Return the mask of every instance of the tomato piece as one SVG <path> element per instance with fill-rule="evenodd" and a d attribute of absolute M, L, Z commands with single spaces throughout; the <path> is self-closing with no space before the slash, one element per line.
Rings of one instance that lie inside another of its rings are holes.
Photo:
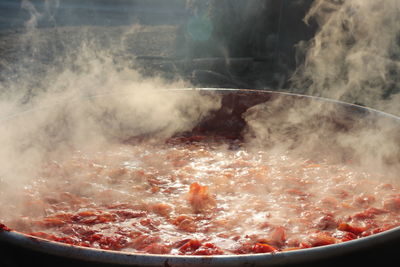
<path fill-rule="evenodd" d="M 354 204 L 355 204 L 360 207 L 366 207 L 370 205 L 376 201 L 376 198 L 372 195 L 360 194 L 362 195 L 357 196 L 354 200 Z"/>
<path fill-rule="evenodd" d="M 55 241 L 64 243 L 74 245 L 78 243 L 72 238 L 70 237 L 59 237 L 52 239 Z"/>
<path fill-rule="evenodd" d="M 215 244 L 211 243 L 205 243 L 198 249 L 192 254 L 195 255 L 222 255 L 224 252 L 218 247 Z"/>
<path fill-rule="evenodd" d="M 337 239 L 342 241 L 343 242 L 344 242 L 356 239 L 358 238 L 358 236 L 350 232 L 339 231 L 335 233 L 334 232 L 334 237 Z"/>
<path fill-rule="evenodd" d="M 234 250 L 233 249 L 233 253 L 238 254 L 246 254 L 254 252 L 252 251 L 254 246 L 253 243 L 247 242 L 241 244 L 239 244 L 241 245 Z"/>
<path fill-rule="evenodd" d="M 257 253 L 267 253 L 276 252 L 277 250 L 278 249 L 270 245 L 261 243 L 256 243 L 252 248 L 252 252 Z"/>
<path fill-rule="evenodd" d="M 353 218 L 363 220 L 368 219 L 372 219 L 376 217 L 376 215 L 384 214 L 389 212 L 388 210 L 375 208 L 371 207 L 362 212 L 358 213 L 357 212 L 354 216 L 353 214 Z"/>
<path fill-rule="evenodd" d="M 280 247 L 284 245 L 286 240 L 286 232 L 284 227 L 280 226 L 279 226 L 275 228 L 272 233 L 271 236 L 270 242 L 276 246 Z"/>
<path fill-rule="evenodd" d="M 184 240 L 180 240 L 173 243 L 172 246 L 174 248 L 179 248 L 181 247 L 185 244 L 191 240 L 192 239 L 182 239 Z"/>
<path fill-rule="evenodd" d="M 186 160 L 174 160 L 176 161 L 172 161 L 172 165 L 176 168 L 178 167 L 182 167 L 188 164 L 190 162 Z"/>
<path fill-rule="evenodd" d="M 96 211 L 90 210 L 85 210 L 87 211 L 82 211 L 77 214 L 78 216 L 83 217 L 89 217 L 98 215 L 96 213 Z"/>
<path fill-rule="evenodd" d="M 0 232 L 3 231 L 8 231 L 6 232 L 12 231 L 10 228 L 5 225 L 0 223 Z"/>
<path fill-rule="evenodd" d="M 386 209 L 395 212 L 399 212 L 400 210 L 400 197 L 395 197 L 385 201 L 383 205 L 384 209 Z"/>
<path fill-rule="evenodd" d="M 63 220 L 58 218 L 53 217 L 50 217 L 43 219 L 44 220 L 40 223 L 44 226 L 49 227 L 54 227 L 61 226 L 67 223 Z"/>
<path fill-rule="evenodd" d="M 160 191 L 160 187 L 155 185 L 153 185 L 150 190 L 152 193 L 156 193 Z"/>
<path fill-rule="evenodd" d="M 53 241 L 58 238 L 54 235 L 49 234 L 44 232 L 31 232 L 33 233 L 29 233 L 29 235 L 45 239 L 49 240 L 53 240 Z"/>
<path fill-rule="evenodd" d="M 99 214 L 96 219 L 96 223 L 104 223 L 115 222 L 116 220 L 116 216 L 112 214 L 108 213 L 101 213 L 103 214 Z"/>
<path fill-rule="evenodd" d="M 169 246 L 157 243 L 153 243 L 144 248 L 143 251 L 148 253 L 155 254 L 167 254 L 171 251 L 171 247 Z"/>
<path fill-rule="evenodd" d="M 94 242 L 102 239 L 104 237 L 102 236 L 104 235 L 98 233 L 94 234 L 90 236 L 87 238 L 90 242 Z"/>
<path fill-rule="evenodd" d="M 57 218 L 62 220 L 66 222 L 71 222 L 72 220 L 72 216 L 74 216 L 70 213 L 59 213 L 55 214 L 51 217 L 56 218 Z"/>
<path fill-rule="evenodd" d="M 197 213 L 208 210 L 209 209 L 215 207 L 216 203 L 215 199 L 212 197 L 208 191 L 208 186 L 203 186 L 196 182 L 190 185 L 189 195 L 188 199 L 190 204 L 192 207 L 194 212 Z"/>
<path fill-rule="evenodd" d="M 100 248 L 110 250 L 119 250 L 128 246 L 128 240 L 123 236 L 101 236 L 101 238 L 96 242 L 99 244 Z"/>
<path fill-rule="evenodd" d="M 158 236 L 144 235 L 139 235 L 139 236 L 133 239 L 132 240 L 129 244 L 128 246 L 140 250 L 142 250 L 148 246 L 154 243 L 160 242 L 161 240 L 162 239 Z"/>
<path fill-rule="evenodd" d="M 335 218 L 333 214 L 328 214 L 324 215 L 320 218 L 318 220 L 316 224 L 316 227 L 321 230 L 335 229 L 338 225 L 338 223 Z"/>
<path fill-rule="evenodd" d="M 182 231 L 194 233 L 195 231 L 196 233 L 197 227 L 195 220 L 188 218 L 179 222 L 179 224 L 177 226 L 178 229 Z"/>
<path fill-rule="evenodd" d="M 153 204 L 150 209 L 155 213 L 165 217 L 169 216 L 170 212 L 172 211 L 172 207 L 170 205 L 163 203 L 156 203 L 158 204 Z"/>
<path fill-rule="evenodd" d="M 366 230 L 364 227 L 358 227 L 352 226 L 346 223 L 343 222 L 339 224 L 337 229 L 341 231 L 349 232 L 355 234 L 355 235 L 359 235 Z"/>
<path fill-rule="evenodd" d="M 308 196 L 308 194 L 298 189 L 292 188 L 293 189 L 288 189 L 285 191 L 287 194 L 299 196 L 304 197 Z"/>
<path fill-rule="evenodd" d="M 142 217 L 146 216 L 146 212 L 142 211 L 135 211 L 121 210 L 117 210 L 113 212 L 118 216 L 120 220 L 125 220 L 135 218 Z"/>
<path fill-rule="evenodd" d="M 85 247 L 91 247 L 91 244 L 87 242 L 79 242 L 74 245 Z"/>
<path fill-rule="evenodd" d="M 399 224 L 387 224 L 383 226 L 375 229 L 373 231 L 372 229 L 372 234 L 375 234 L 389 230 L 395 227 L 399 226 Z"/>
<path fill-rule="evenodd" d="M 325 232 L 320 232 L 311 236 L 309 241 L 312 247 L 323 246 L 337 243 L 337 239 L 331 236 L 329 233 Z"/>
<path fill-rule="evenodd" d="M 306 242 L 301 242 L 299 246 L 301 249 L 307 248 L 311 248 L 312 246 L 310 243 Z"/>
<path fill-rule="evenodd" d="M 184 254 L 191 254 L 199 248 L 200 248 L 201 244 L 202 244 L 199 240 L 195 239 L 191 239 L 179 248 L 179 251 Z"/>
<path fill-rule="evenodd" d="M 159 231 L 158 227 L 156 226 L 160 225 L 160 222 L 156 221 L 157 220 L 153 220 L 149 218 L 143 218 L 145 219 L 141 219 L 139 223 L 143 226 L 147 227 L 149 230 L 154 231 Z"/>

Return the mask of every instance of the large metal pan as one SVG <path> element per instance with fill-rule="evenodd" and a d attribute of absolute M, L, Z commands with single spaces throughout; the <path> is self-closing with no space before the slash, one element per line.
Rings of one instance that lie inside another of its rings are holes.
<path fill-rule="evenodd" d="M 355 263 L 361 263 L 365 259 L 370 262 L 374 262 L 372 257 L 378 256 L 377 261 L 384 260 L 382 256 L 392 255 L 395 246 L 399 249 L 400 239 L 400 227 L 377 234 L 355 240 L 337 244 L 299 250 L 274 253 L 245 255 L 191 256 L 153 255 L 101 250 L 92 248 L 80 247 L 54 242 L 26 235 L 3 226 L 0 229 L 0 261 L 9 266 L 32 263 L 56 264 L 61 267 L 76 264 L 88 266 L 95 265 L 170 266 L 262 266 L 311 264 L 317 262 L 326 265 L 334 265 L 356 259 Z M 241 115 L 250 108 L 262 102 L 273 103 L 279 99 L 280 111 L 290 109 L 297 103 L 303 108 L 316 103 L 325 110 L 330 110 L 320 116 L 334 129 L 340 132 L 350 132 L 355 124 L 360 125 L 360 121 L 374 127 L 380 127 L 385 120 L 385 124 L 393 127 L 389 133 L 400 129 L 400 118 L 378 111 L 356 105 L 321 98 L 278 92 L 248 90 L 226 89 L 194 89 L 206 93 L 216 93 L 222 96 L 222 105 L 220 109 L 214 112 L 197 125 L 192 131 L 196 133 L 229 134 L 240 138 L 242 133 L 246 128 L 246 124 Z M 15 117 L 29 116 L 29 111 Z M 391 164 L 399 164 L 400 159 L 396 158 Z M 383 139 L 396 138 L 392 136 L 382 136 Z M 176 91 L 182 93 L 193 89 L 187 89 Z M 5 124 L 14 117 L 2 122 Z M 395 254 L 392 260 L 398 258 Z M 101 98 L 106 96 L 96 96 Z"/>

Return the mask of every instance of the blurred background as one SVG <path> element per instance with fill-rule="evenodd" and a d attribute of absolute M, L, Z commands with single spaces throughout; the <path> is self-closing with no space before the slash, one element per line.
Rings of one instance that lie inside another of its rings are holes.
<path fill-rule="evenodd" d="M 43 87 L 40 80 L 31 78 L 42 75 L 52 69 L 71 64 L 72 57 L 82 46 L 89 47 L 93 51 L 106 51 L 115 62 L 136 69 L 145 76 L 160 76 L 166 79 L 182 79 L 197 87 L 216 87 L 270 89 L 288 88 L 289 78 L 302 60 L 302 55 L 296 51 L 296 44 L 313 38 L 317 26 L 312 21 L 306 24 L 303 20 L 313 1 L 307 0 L 135 0 L 0 0 L 0 81 L 29 80 L 38 87 Z"/>
<path fill-rule="evenodd" d="M 76 81 L 72 89 L 88 95 L 107 92 L 108 88 L 94 84 L 95 80 L 116 79 L 114 86 L 130 75 L 132 81 L 139 82 L 144 79 L 158 79 L 160 87 L 180 81 L 182 87 L 236 88 L 286 91 L 324 97 L 367 106 L 394 114 L 400 115 L 400 43 L 398 23 L 400 16 L 400 2 L 396 0 L 376 1 L 370 0 L 137 0 L 0 0 L 0 97 L 13 98 L 26 103 L 41 92 L 70 91 L 72 81 Z M 126 74 L 129 69 L 135 74 Z M 99 84 L 108 84 L 108 80 Z"/>

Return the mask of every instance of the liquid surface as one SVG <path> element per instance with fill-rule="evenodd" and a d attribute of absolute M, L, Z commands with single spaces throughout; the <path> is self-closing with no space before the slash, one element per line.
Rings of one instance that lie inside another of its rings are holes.
<path fill-rule="evenodd" d="M 34 182 L 26 188 L 25 211 L 21 218 L 8 224 L 11 228 L 42 238 L 75 245 L 120 251 L 159 254 L 202 255 L 264 253 L 292 250 L 339 243 L 381 232 L 400 225 L 400 190 L 395 185 L 383 182 L 382 177 L 354 170 L 348 166 L 328 164 L 324 161 L 318 162 L 260 151 L 247 150 L 240 142 L 215 138 L 194 137 L 172 139 L 162 143 L 142 142 L 109 146 L 100 151 L 87 153 L 76 151 L 70 159 L 60 162 L 49 162 Z"/>

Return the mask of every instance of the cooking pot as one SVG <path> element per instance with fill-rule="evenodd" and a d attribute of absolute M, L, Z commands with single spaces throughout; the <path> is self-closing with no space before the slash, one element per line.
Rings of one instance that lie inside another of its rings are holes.
<path fill-rule="evenodd" d="M 0 225 L 0 253 L 2 266 L 13 266 L 31 264 L 55 264 L 59 266 L 69 266 L 73 264 L 78 264 L 86 266 L 119 265 L 142 266 L 260 266 L 312 264 L 334 265 L 351 262 L 355 264 L 366 263 L 377 263 L 383 260 L 392 260 L 392 264 L 399 262 L 394 251 L 400 247 L 400 227 L 383 232 L 354 240 L 336 244 L 291 251 L 260 254 L 201 256 L 154 255 L 134 253 L 129 253 L 74 246 L 33 237 L 13 230 L 4 225 Z M 279 92 L 252 90 L 224 89 L 188 89 L 176 90 L 176 94 L 199 90 L 202 94 L 216 94 L 221 96 L 221 107 L 207 116 L 192 129 L 184 134 L 218 134 L 235 138 L 243 138 L 243 133 L 248 130 L 243 114 L 261 103 L 271 107 L 270 112 L 271 119 L 283 118 L 280 114 L 294 108 L 301 112 L 317 105 L 321 111 L 313 114 L 311 119 L 318 117 L 322 124 L 332 130 L 341 133 L 351 133 L 355 128 L 366 127 L 377 129 L 383 125 L 389 125 L 390 129 L 383 132 L 379 140 L 393 139 L 394 143 L 398 142 L 396 133 L 400 128 L 400 118 L 383 112 L 360 106 L 323 98 Z M 318 145 L 321 151 L 326 151 L 332 148 L 322 144 L 334 145 L 336 141 L 328 140 L 333 137 L 329 134 L 321 136 Z M 38 110 L 31 110 L 3 120 L 3 126 L 13 120 L 28 116 Z M 351 157 L 351 152 L 344 148 L 342 152 L 339 148 L 337 153 L 341 153 L 340 159 Z M 391 166 L 397 166 L 400 160 L 397 154 L 393 154 L 390 162 Z M 108 95 L 90 97 L 86 100 L 80 100 L 84 104 L 94 98 L 108 98 Z M 292 140 L 288 148 L 299 145 L 296 140 Z M 116 97 L 126 97 L 123 94 Z M 45 109 L 54 108 L 50 106 Z"/>

